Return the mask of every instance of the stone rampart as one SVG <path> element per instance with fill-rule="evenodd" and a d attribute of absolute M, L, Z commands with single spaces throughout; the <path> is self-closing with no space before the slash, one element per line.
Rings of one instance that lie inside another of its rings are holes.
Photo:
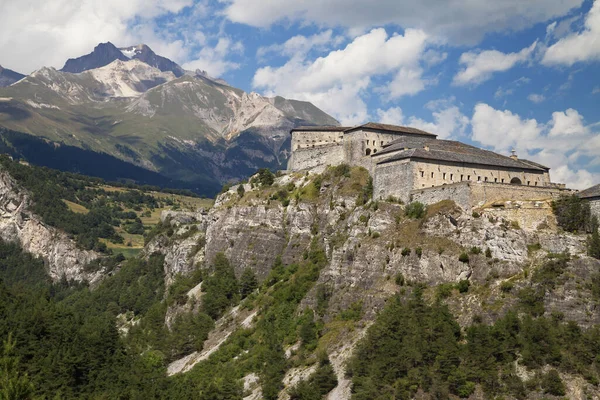
<path fill-rule="evenodd" d="M 294 171 L 310 169 L 331 165 L 338 165 L 344 162 L 344 150 L 342 144 L 330 144 L 326 145 L 294 150 L 288 162 L 288 170 Z"/>
<path fill-rule="evenodd" d="M 599 220 L 600 222 L 600 198 L 591 198 L 590 200 L 589 198 L 590 208 L 593 216 L 594 214 Z"/>
<path fill-rule="evenodd" d="M 461 182 L 453 184 L 445 185 L 415 190 L 411 192 L 411 200 L 421 202 L 425 204 L 433 204 L 446 199 L 454 200 L 461 207 L 466 210 L 478 207 L 484 207 L 498 202 L 515 201 L 546 200 L 557 198 L 562 195 L 574 193 L 571 190 L 554 187 L 540 187 L 484 182 Z"/>

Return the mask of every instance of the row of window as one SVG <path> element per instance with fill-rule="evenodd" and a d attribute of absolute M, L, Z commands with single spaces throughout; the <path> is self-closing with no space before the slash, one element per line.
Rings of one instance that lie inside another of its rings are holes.
<path fill-rule="evenodd" d="M 447 180 L 448 176 L 450 181 L 454 181 L 454 173 L 449 173 L 444 172 L 442 175 L 442 180 Z M 519 178 L 515 177 L 510 180 L 510 184 L 522 184 L 522 182 Z M 497 177 L 493 179 L 495 183 L 505 183 L 505 179 L 501 178 L 499 182 Z M 460 181 L 465 181 L 465 175 L 461 174 L 460 177 Z M 420 170 L 420 176 L 424 178 L 425 176 L 425 172 Z M 466 175 L 466 181 L 471 181 L 471 175 Z M 484 177 L 483 181 L 488 183 L 488 177 Z M 481 181 L 482 176 L 477 176 L 477 181 Z M 434 177 L 434 172 L 431 172 L 431 179 L 435 178 Z M 534 181 L 534 186 L 538 185 L 538 181 Z M 527 185 L 531 185 L 531 181 L 527 181 Z"/>

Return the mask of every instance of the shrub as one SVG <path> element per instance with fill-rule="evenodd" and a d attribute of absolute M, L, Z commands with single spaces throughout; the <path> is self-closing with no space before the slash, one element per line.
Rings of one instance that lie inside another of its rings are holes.
<path fill-rule="evenodd" d="M 243 184 L 239 184 L 237 188 L 237 193 L 240 198 L 242 198 L 243 197 L 245 193 L 245 189 Z"/>
<path fill-rule="evenodd" d="M 470 281 L 467 279 L 466 279 L 459 281 L 456 285 L 456 287 L 460 293 L 464 293 L 468 292 L 470 285 Z"/>
<path fill-rule="evenodd" d="M 252 269 L 246 268 L 240 277 L 240 282 L 239 284 L 240 288 L 240 292 L 241 298 L 245 298 L 255 290 L 258 286 L 258 281 L 256 276 Z"/>
<path fill-rule="evenodd" d="M 492 258 L 492 253 L 490 248 L 488 248 L 490 247 L 486 248 L 485 255 L 486 258 Z"/>
<path fill-rule="evenodd" d="M 363 307 L 363 301 L 358 301 L 353 303 L 352 303 L 348 309 L 341 311 L 340 315 L 340 319 L 344 321 L 358 321 L 361 319 L 363 312 L 362 313 Z"/>
<path fill-rule="evenodd" d="M 410 218 L 416 219 L 420 219 L 424 217 L 426 212 L 426 208 L 424 204 L 419 202 L 412 202 L 406 206 L 405 211 L 405 215 L 409 217 Z"/>
<path fill-rule="evenodd" d="M 373 232 L 372 234 L 372 238 L 374 238 L 375 239 L 380 237 L 380 233 L 376 231 L 377 232 Z"/>
<path fill-rule="evenodd" d="M 468 251 L 472 254 L 476 255 L 481 254 L 482 251 L 481 248 L 477 247 L 478 246 L 474 246 Z"/>
<path fill-rule="evenodd" d="M 480 218 L 480 213 L 476 211 L 473 211 L 472 213 L 472 217 L 475 218 Z"/>
<path fill-rule="evenodd" d="M 557 220 L 558 225 L 567 232 L 589 231 L 591 222 L 591 213 L 589 203 L 581 199 L 575 195 L 569 196 L 562 196 L 558 199 L 552 202 L 552 208 Z"/>
<path fill-rule="evenodd" d="M 462 252 L 459 257 L 459 261 L 464 263 L 468 263 L 469 261 L 469 257 L 467 253 L 466 252 Z"/>
<path fill-rule="evenodd" d="M 402 257 L 403 256 L 406 256 L 410 255 L 411 251 L 411 249 L 409 248 L 403 248 L 401 252 Z"/>
<path fill-rule="evenodd" d="M 422 257 L 422 249 L 421 247 L 417 247 L 415 250 L 416 255 L 420 258 Z"/>
<path fill-rule="evenodd" d="M 565 387 L 558 373 L 555 369 L 551 369 L 547 374 L 545 374 L 542 380 L 542 386 L 544 390 L 544 393 L 550 394 L 556 396 L 563 396 L 566 394 Z"/>
<path fill-rule="evenodd" d="M 456 287 L 453 284 L 449 283 L 444 283 L 439 285 L 438 285 L 436 289 L 436 298 L 439 300 L 448 298 L 452 294 L 452 290 Z"/>
<path fill-rule="evenodd" d="M 395 282 L 398 286 L 404 286 L 405 282 L 405 279 L 402 273 L 399 273 L 396 275 Z"/>
<path fill-rule="evenodd" d="M 514 287 L 514 284 L 510 281 L 505 281 L 500 284 L 500 290 L 505 293 L 507 293 L 511 291 Z"/>

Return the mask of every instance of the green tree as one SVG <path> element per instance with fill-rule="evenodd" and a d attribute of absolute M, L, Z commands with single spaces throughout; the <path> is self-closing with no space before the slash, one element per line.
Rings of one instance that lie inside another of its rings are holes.
<path fill-rule="evenodd" d="M 206 313 L 215 320 L 219 318 L 227 308 L 236 303 L 239 299 L 239 289 L 238 282 L 235 276 L 234 269 L 230 264 L 224 253 L 220 252 L 215 255 L 213 263 L 213 274 L 206 278 L 203 284 L 203 291 L 205 291 L 203 298 L 203 308 Z"/>
<path fill-rule="evenodd" d="M 574 195 L 569 196 L 562 196 L 558 199 L 552 202 L 552 208 L 556 217 L 558 225 L 566 231 L 571 232 L 587 232 L 590 230 L 591 214 L 589 203 Z"/>
<path fill-rule="evenodd" d="M 10 333 L 8 337 L 3 343 L 2 354 L 0 358 L 0 400 L 24 400 L 33 398 L 34 388 L 27 375 L 22 373 L 19 369 L 19 357 L 15 356 L 14 352 L 16 344 Z"/>
<path fill-rule="evenodd" d="M 258 286 L 258 282 L 255 272 L 250 268 L 246 268 L 242 273 L 240 277 L 240 294 L 242 299 L 245 298 L 255 290 Z"/>

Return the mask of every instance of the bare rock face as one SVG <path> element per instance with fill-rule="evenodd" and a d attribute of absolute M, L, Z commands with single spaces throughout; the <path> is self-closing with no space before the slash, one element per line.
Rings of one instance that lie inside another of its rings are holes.
<path fill-rule="evenodd" d="M 79 282 L 87 281 L 93 284 L 99 281 L 102 276 L 102 271 L 86 271 L 84 267 L 94 260 L 100 257 L 99 253 L 79 249 L 73 240 L 68 237 L 64 232 L 46 225 L 35 215 L 28 210 L 29 200 L 28 196 L 6 172 L 0 170 L 0 238 L 5 241 L 12 242 L 18 242 L 24 250 L 44 259 L 46 262 L 48 273 L 52 280 L 57 281 L 63 278 Z"/>

